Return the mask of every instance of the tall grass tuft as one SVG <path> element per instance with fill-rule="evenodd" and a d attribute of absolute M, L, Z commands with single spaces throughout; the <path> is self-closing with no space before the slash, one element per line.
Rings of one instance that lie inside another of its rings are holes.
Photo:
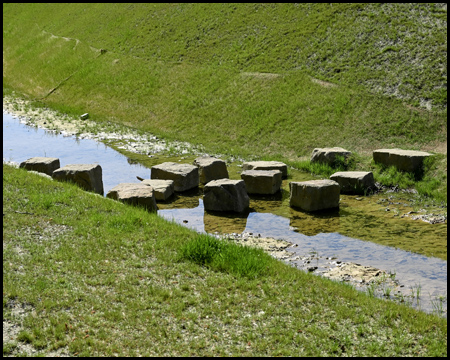
<path fill-rule="evenodd" d="M 245 246 L 233 243 L 229 243 L 201 233 L 199 236 L 185 244 L 180 250 L 181 255 L 180 259 L 186 259 L 203 266 L 206 266 L 214 270 L 229 273 L 241 277 L 256 278 L 265 273 L 269 266 L 270 256 L 260 249 Z"/>

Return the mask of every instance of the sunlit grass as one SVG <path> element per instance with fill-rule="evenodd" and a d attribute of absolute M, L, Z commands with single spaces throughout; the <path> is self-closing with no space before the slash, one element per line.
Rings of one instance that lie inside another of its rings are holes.
<path fill-rule="evenodd" d="M 4 223 L 3 236 L 3 318 L 22 326 L 16 343 L 4 346 L 4 354 L 16 354 L 20 344 L 28 344 L 43 354 L 59 348 L 65 354 L 90 356 L 135 355 L 172 356 L 177 355 L 282 356 L 357 355 L 363 356 L 414 355 L 446 356 L 446 320 L 392 302 L 370 297 L 348 285 L 341 284 L 300 271 L 272 258 L 259 250 L 230 244 L 172 223 L 144 210 L 86 192 L 69 183 L 57 183 L 25 171 L 3 166 Z M 22 316 L 11 311 L 15 304 L 23 309 Z M 411 344 L 417 336 L 421 337 L 420 343 Z M 377 348 L 372 346 L 374 339 L 380 344 Z"/>

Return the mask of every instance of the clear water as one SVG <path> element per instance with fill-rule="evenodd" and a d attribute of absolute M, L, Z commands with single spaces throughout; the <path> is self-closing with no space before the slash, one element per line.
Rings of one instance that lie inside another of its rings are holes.
<path fill-rule="evenodd" d="M 211 233 L 217 232 L 240 233 L 247 232 L 262 236 L 286 240 L 296 245 L 286 249 L 295 255 L 304 256 L 314 252 L 319 255 L 313 265 L 319 266 L 317 272 L 323 271 L 329 264 L 327 258 L 334 257 L 341 261 L 358 263 L 367 266 L 372 266 L 396 274 L 396 279 L 404 286 L 398 290 L 407 295 L 413 293 L 417 286 L 421 286 L 421 301 L 411 304 L 427 312 L 433 311 L 433 301 L 440 296 L 446 297 L 443 305 L 446 317 L 447 305 L 447 262 L 441 259 L 422 255 L 368 241 L 362 231 L 367 221 L 361 222 L 349 213 L 347 218 L 345 205 L 340 211 L 340 216 L 310 217 L 308 223 L 319 224 L 313 229 L 303 227 L 301 220 L 308 216 L 287 207 L 286 180 L 283 184 L 283 195 L 276 198 L 251 200 L 251 211 L 246 215 L 224 216 L 205 212 L 200 189 L 181 195 L 177 195 L 175 201 L 159 205 L 158 215 L 199 231 Z M 150 169 L 130 159 L 102 143 L 88 139 L 77 139 L 73 136 L 65 137 L 50 131 L 27 126 L 9 114 L 3 113 L 3 160 L 21 162 L 31 157 L 37 156 L 58 157 L 62 166 L 79 163 L 99 163 L 102 168 L 104 189 L 105 193 L 118 184 L 124 182 L 138 182 L 136 176 L 149 179 Z M 410 231 L 414 239 L 418 230 L 410 226 L 400 231 L 391 229 L 388 220 L 385 227 L 382 223 L 371 224 L 390 237 L 406 237 Z M 445 237 L 446 245 L 446 225 L 437 228 L 427 224 L 415 225 L 419 229 L 426 226 L 424 233 L 431 229 L 441 229 L 433 236 Z M 342 202 L 350 209 L 362 203 L 346 197 Z M 305 268 L 304 262 L 301 259 L 289 262 L 300 268 Z M 167 161 L 158 156 L 153 161 Z"/>

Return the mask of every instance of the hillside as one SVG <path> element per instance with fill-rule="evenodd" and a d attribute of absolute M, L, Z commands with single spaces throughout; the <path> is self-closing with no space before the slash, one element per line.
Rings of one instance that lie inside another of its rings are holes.
<path fill-rule="evenodd" d="M 213 152 L 295 159 L 309 154 L 314 147 L 339 146 L 366 153 L 378 147 L 400 147 L 427 150 L 443 149 L 446 143 L 447 69 L 447 11 L 444 4 L 37 4 L 3 4 L 3 77 L 4 93 L 13 90 L 68 113 L 77 114 L 89 112 L 94 120 L 118 122 L 166 137 L 204 145 Z"/>

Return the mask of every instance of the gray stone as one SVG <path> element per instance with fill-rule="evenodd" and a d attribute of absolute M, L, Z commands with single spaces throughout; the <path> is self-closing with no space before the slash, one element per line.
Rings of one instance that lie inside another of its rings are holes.
<path fill-rule="evenodd" d="M 281 162 L 277 161 L 254 161 L 252 162 L 246 162 L 244 163 L 242 168 L 244 171 L 247 170 L 277 170 L 281 171 L 282 175 L 282 179 L 287 177 L 287 165 Z"/>
<path fill-rule="evenodd" d="M 375 162 L 383 164 L 386 166 L 394 166 L 400 170 L 404 171 L 413 172 L 420 171 L 423 164 L 423 160 L 427 157 L 433 155 L 427 152 L 409 150 L 395 149 L 379 149 L 373 151 L 373 158 Z"/>
<path fill-rule="evenodd" d="M 146 184 L 140 183 L 120 183 L 109 191 L 106 196 L 106 197 L 136 206 L 141 206 L 149 211 L 153 212 L 157 211 L 157 207 L 153 187 Z"/>
<path fill-rule="evenodd" d="M 241 173 L 241 178 L 244 180 L 247 192 L 247 193 L 252 194 L 273 194 L 279 191 L 281 187 L 282 181 L 282 175 L 281 171 L 277 170 L 246 170 Z"/>
<path fill-rule="evenodd" d="M 306 211 L 314 211 L 339 207 L 340 189 L 339 185 L 337 182 L 330 180 L 309 180 L 311 181 L 297 182 L 290 182 L 290 206 L 300 208 Z"/>
<path fill-rule="evenodd" d="M 142 181 L 143 184 L 149 185 L 153 188 L 154 192 L 155 198 L 158 201 L 164 201 L 171 197 L 174 192 L 174 181 L 172 180 L 155 180 L 147 179 Z"/>
<path fill-rule="evenodd" d="M 374 178 L 372 172 L 354 171 L 344 171 L 342 172 L 337 172 L 331 175 L 330 179 L 339 183 L 341 193 L 350 194 L 364 194 L 366 193 L 375 187 Z"/>
<path fill-rule="evenodd" d="M 225 161 L 212 157 L 207 156 L 205 157 L 199 157 L 194 160 L 194 165 L 198 167 L 199 171 L 199 179 L 200 183 L 205 184 L 211 181 L 225 178 L 229 178 L 229 177 Z"/>
<path fill-rule="evenodd" d="M 60 168 L 60 161 L 58 158 L 48 157 L 33 157 L 20 163 L 19 167 L 28 170 L 32 170 L 38 172 L 44 173 L 51 176 L 54 170 Z"/>
<path fill-rule="evenodd" d="M 336 156 L 341 156 L 346 158 L 352 154 L 348 151 L 340 147 L 334 147 L 332 148 L 315 148 L 312 153 L 310 161 L 311 163 L 315 162 L 327 164 L 331 166 L 336 162 Z"/>
<path fill-rule="evenodd" d="M 75 183 L 84 189 L 88 191 L 92 191 L 99 194 L 103 195 L 102 169 L 100 165 L 96 164 L 71 164 L 55 170 L 52 174 L 53 179 L 60 181 L 69 181 Z"/>
<path fill-rule="evenodd" d="M 166 162 L 161 164 L 153 166 L 151 169 L 151 179 L 174 180 L 174 190 L 177 192 L 182 192 L 199 186 L 199 174 L 198 167 L 193 165 L 187 164 L 181 164 L 173 162 Z"/>
<path fill-rule="evenodd" d="M 206 184 L 204 188 L 204 194 L 203 201 L 205 210 L 218 211 L 232 211 L 240 213 L 249 209 L 249 198 L 246 190 L 244 180 L 239 180 L 221 179 L 219 180 L 214 180 Z"/>

